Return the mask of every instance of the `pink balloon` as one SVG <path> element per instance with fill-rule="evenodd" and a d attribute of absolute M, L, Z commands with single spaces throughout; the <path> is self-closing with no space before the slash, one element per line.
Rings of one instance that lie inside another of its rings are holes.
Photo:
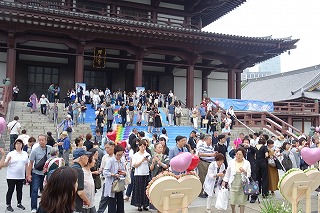
<path fill-rule="evenodd" d="M 317 132 L 319 132 L 320 128 L 318 127 L 316 127 L 315 130 Z"/>
<path fill-rule="evenodd" d="M 183 152 L 178 155 L 174 157 L 170 160 L 170 165 L 173 171 L 179 172 L 183 172 L 186 171 L 190 164 L 192 160 L 192 154 L 188 152 Z"/>
<path fill-rule="evenodd" d="M 312 148 L 304 147 L 301 151 L 301 155 L 303 160 L 309 165 L 312 165 L 319 161 L 320 161 L 320 148 Z"/>
<path fill-rule="evenodd" d="M 0 134 L 2 134 L 6 128 L 6 122 L 4 118 L 2 117 L 0 117 Z"/>

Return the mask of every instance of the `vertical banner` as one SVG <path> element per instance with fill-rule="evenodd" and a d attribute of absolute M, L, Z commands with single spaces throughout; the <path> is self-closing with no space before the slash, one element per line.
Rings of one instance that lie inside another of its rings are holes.
<path fill-rule="evenodd" d="M 94 52 L 93 67 L 96 68 L 105 68 L 106 66 L 106 52 L 107 52 L 105 48 L 94 48 Z"/>

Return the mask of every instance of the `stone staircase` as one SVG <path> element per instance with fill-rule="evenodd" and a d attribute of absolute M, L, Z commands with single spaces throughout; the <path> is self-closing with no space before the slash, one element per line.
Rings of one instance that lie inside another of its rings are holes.
<path fill-rule="evenodd" d="M 36 137 L 40 134 L 45 134 L 49 131 L 52 132 L 54 139 L 57 139 L 58 133 L 56 130 L 56 125 L 52 120 L 52 114 L 46 115 L 41 115 L 39 107 L 35 112 L 31 113 L 29 108 L 27 106 L 27 102 L 19 102 L 11 101 L 10 106 L 9 104 L 9 109 L 6 120 L 7 122 L 12 121 L 14 116 L 18 116 L 21 124 L 21 129 L 26 129 L 28 135 Z M 72 134 L 72 141 L 77 137 L 82 134 L 91 133 L 90 124 L 82 124 L 74 127 L 74 131 Z M 64 110 L 64 104 L 60 103 L 58 105 L 59 110 L 58 113 L 58 125 L 63 120 L 67 113 Z M 9 137 L 7 131 L 3 136 L 5 148 L 9 148 Z M 60 133 L 62 131 L 62 127 L 59 130 Z"/>

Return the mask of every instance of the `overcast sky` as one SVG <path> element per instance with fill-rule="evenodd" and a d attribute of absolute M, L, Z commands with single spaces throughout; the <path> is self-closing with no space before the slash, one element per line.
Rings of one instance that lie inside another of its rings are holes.
<path fill-rule="evenodd" d="M 282 38 L 290 36 L 294 39 L 299 38 L 296 49 L 290 51 L 290 55 L 284 52 L 281 56 L 281 71 L 285 72 L 320 64 L 320 0 L 248 0 L 244 4 L 224 16 L 204 29 L 206 31 L 236 35 L 249 36 L 268 36 L 272 35 L 273 38 Z"/>

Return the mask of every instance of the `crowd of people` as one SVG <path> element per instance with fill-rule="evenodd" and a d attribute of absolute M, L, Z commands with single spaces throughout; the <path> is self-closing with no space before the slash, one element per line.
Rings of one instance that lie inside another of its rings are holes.
<path fill-rule="evenodd" d="M 176 145 L 172 147 L 167 146 L 168 137 L 166 129 L 162 127 L 161 116 L 157 108 L 165 105 L 168 126 L 179 125 L 183 111 L 181 105 L 172 92 L 165 96 L 159 93 L 127 93 L 119 91 L 112 93 L 107 88 L 105 92 L 97 90 L 90 91 L 88 96 L 79 86 L 70 92 L 77 97 L 69 100 L 66 106 L 68 113 L 64 120 L 56 128 L 62 128 L 59 138 L 55 140 L 50 132 L 45 135 L 41 134 L 37 138 L 28 136 L 25 130 L 20 130 L 19 117 L 15 116 L 13 121 L 7 124 L 10 135 L 10 151 L 7 155 L 1 148 L 0 168 L 7 166 L 7 183 L 8 187 L 6 198 L 7 211 L 14 212 L 11 204 L 12 196 L 15 188 L 17 195 L 17 208 L 26 209 L 22 202 L 22 193 L 24 185 L 30 184 L 31 212 L 86 212 L 90 213 L 97 212 L 124 213 L 124 202 L 130 201 L 131 205 L 135 206 L 139 212 L 150 209 L 155 209 L 146 194 L 146 187 L 151 179 L 164 171 L 169 170 L 176 174 L 182 174 L 170 168 L 170 160 L 182 152 L 189 152 L 199 157 L 200 161 L 195 171 L 198 175 L 202 185 L 202 190 L 198 197 L 207 199 L 207 213 L 212 212 L 212 199 L 220 187 L 228 187 L 230 191 L 230 202 L 232 213 L 239 206 L 240 212 L 244 212 L 248 198 L 243 191 L 243 181 L 249 178 L 259 182 L 260 192 L 263 198 L 273 195 L 276 190 L 279 179 L 278 169 L 286 171 L 292 168 L 298 168 L 305 169 L 309 167 L 302 159 L 300 152 L 303 147 L 315 148 L 320 146 L 319 141 L 320 133 L 315 131 L 312 136 L 301 135 L 297 141 L 285 134 L 278 137 L 266 135 L 262 132 L 246 135 L 242 133 L 234 141 L 230 141 L 231 130 L 237 118 L 232 106 L 224 112 L 205 98 L 199 107 L 195 106 L 189 113 L 194 126 L 188 138 L 180 135 L 175 136 Z M 146 132 L 133 128 L 131 133 L 128 137 L 126 146 L 118 145 L 103 133 L 105 124 L 107 131 L 111 130 L 115 117 L 114 105 L 121 106 L 118 113 L 121 117 L 121 125 L 140 125 L 144 119 L 149 127 Z M 91 133 L 79 136 L 72 140 L 72 128 L 80 123 L 84 122 L 87 103 L 91 103 L 96 110 L 96 128 L 94 137 Z M 102 190 L 99 206 L 94 206 L 97 190 Z M 251 195 L 249 201 L 253 204 L 259 197 L 255 195 Z M 43 105 L 52 102 L 45 97 L 41 97 Z M 46 114 L 46 108 L 41 105 L 41 113 Z M 153 132 L 152 138 L 146 137 L 147 133 Z M 42 199 L 38 202 L 39 192 Z M 133 123 L 135 115 L 137 122 Z"/>
<path fill-rule="evenodd" d="M 76 148 L 72 150 L 71 142 L 66 131 L 62 131 L 60 139 L 56 141 L 47 135 L 39 135 L 37 140 L 33 137 L 28 137 L 28 145 L 20 138 L 14 139 L 13 150 L 7 154 L 1 149 L 2 156 L 0 166 L 7 166 L 7 179 L 8 189 L 6 198 L 7 210 L 13 211 L 11 204 L 12 195 L 15 188 L 17 195 L 17 208 L 25 209 L 22 203 L 22 189 L 26 179 L 30 186 L 31 208 L 33 212 L 53 212 L 52 208 L 56 208 L 52 202 L 65 203 L 72 201 L 65 206 L 67 212 L 71 209 L 77 212 L 104 212 L 107 208 L 109 212 L 124 212 L 124 202 L 131 199 L 131 205 L 136 206 L 138 211 L 147 210 L 154 207 L 149 201 L 145 191 L 150 180 L 163 171 L 170 169 L 170 160 L 182 152 L 189 152 L 199 156 L 200 161 L 196 169 L 203 187 L 199 197 L 207 199 L 207 211 L 212 212 L 212 198 L 220 186 L 228 186 L 230 190 L 230 204 L 233 213 L 236 207 L 240 205 L 240 212 L 244 212 L 244 207 L 247 202 L 247 197 L 243 192 L 243 179 L 247 177 L 259 182 L 260 190 L 263 198 L 272 195 L 276 191 L 279 178 L 278 169 L 287 170 L 293 168 L 305 169 L 309 166 L 301 159 L 300 151 L 304 146 L 319 147 L 319 133 L 315 132 L 312 137 L 300 136 L 299 140 L 292 140 L 285 135 L 277 138 L 261 133 L 256 133 L 246 136 L 242 133 L 235 139 L 229 148 L 227 142 L 227 136 L 216 131 L 212 134 L 200 133 L 194 130 L 190 133 L 190 137 L 176 136 L 176 146 L 168 148 L 166 144 L 167 135 L 153 135 L 152 139 L 146 138 L 146 133 L 134 128 L 128 138 L 128 143 L 126 147 L 121 146 L 110 140 L 105 136 L 101 136 L 100 143 L 92 141 L 92 134 L 82 135 L 75 139 Z M 102 195 L 99 206 L 94 207 L 95 193 L 102 187 Z M 128 185 L 115 191 L 113 184 L 117 180 L 122 180 Z M 268 159 L 275 157 L 281 162 L 282 167 L 278 168 L 270 163 Z M 65 195 L 75 193 L 75 195 L 68 198 L 61 196 L 55 196 L 50 194 L 60 190 L 65 190 L 58 193 Z M 65 181 L 61 187 L 54 187 L 62 177 Z M 252 195 L 249 203 L 254 203 L 258 197 Z M 38 202 L 38 191 L 42 192 L 40 204 Z M 69 163 L 69 153 L 72 153 L 72 159 Z M 50 196 L 50 201 L 43 199 Z M 176 171 L 171 171 L 176 174 L 181 174 Z M 76 177 L 77 181 L 72 178 Z"/>

